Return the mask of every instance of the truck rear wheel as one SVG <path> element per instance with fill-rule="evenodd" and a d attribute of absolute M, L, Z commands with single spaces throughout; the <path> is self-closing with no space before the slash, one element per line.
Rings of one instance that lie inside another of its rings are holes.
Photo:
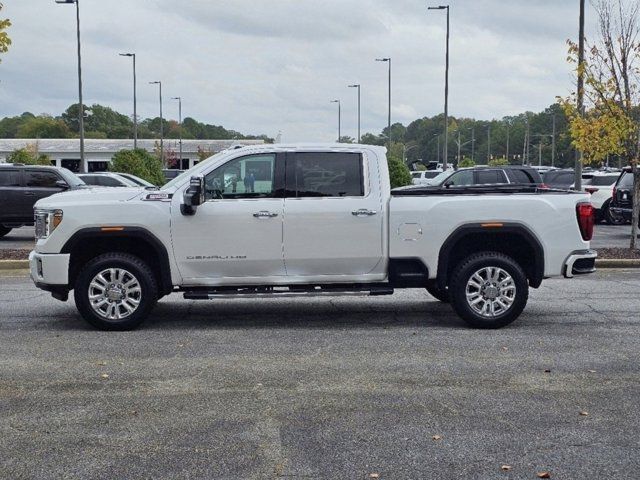
<path fill-rule="evenodd" d="M 124 253 L 107 253 L 90 260 L 82 269 L 77 277 L 74 287 L 74 295 L 76 306 L 85 320 L 97 328 L 104 330 L 118 331 L 135 329 L 143 322 L 157 302 L 158 291 L 154 275 L 147 264 L 138 257 Z"/>
<path fill-rule="evenodd" d="M 518 263 L 508 256 L 497 252 L 483 252 L 472 255 L 461 262 L 454 270 L 449 291 L 452 305 L 457 314 L 468 324 L 475 328 L 491 329 L 500 328 L 513 322 L 521 313 L 526 305 L 528 298 L 528 281 L 525 273 Z"/>
<path fill-rule="evenodd" d="M 0 225 L 0 238 L 1 238 L 8 234 L 12 229 L 13 228 L 2 226 L 4 225 Z"/>

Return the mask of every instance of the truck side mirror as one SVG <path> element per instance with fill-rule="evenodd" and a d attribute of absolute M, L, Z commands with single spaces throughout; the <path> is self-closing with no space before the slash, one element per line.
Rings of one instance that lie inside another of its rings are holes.
<path fill-rule="evenodd" d="M 195 214 L 197 206 L 198 206 L 204 203 L 205 185 L 204 175 L 199 175 L 191 177 L 189 186 L 185 191 L 183 195 L 183 202 L 181 205 L 181 213 L 184 215 L 191 215 Z"/>
<path fill-rule="evenodd" d="M 55 186 L 60 189 L 65 190 L 69 189 L 69 186 L 66 181 L 62 180 L 58 180 L 55 182 Z"/>

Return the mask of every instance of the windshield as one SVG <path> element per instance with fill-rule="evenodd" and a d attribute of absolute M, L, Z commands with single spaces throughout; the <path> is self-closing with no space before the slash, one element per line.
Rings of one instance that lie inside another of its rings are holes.
<path fill-rule="evenodd" d="M 193 175 L 195 170 L 199 169 L 200 166 L 222 156 L 227 153 L 226 149 L 216 154 L 203 160 L 193 167 L 185 171 L 167 183 L 159 188 L 164 189 L 175 187 Z"/>
<path fill-rule="evenodd" d="M 440 173 L 433 178 L 429 180 L 428 179 L 428 184 L 433 185 L 440 185 L 450 176 L 455 172 L 451 170 L 449 170 Z"/>
<path fill-rule="evenodd" d="M 69 186 L 78 186 L 85 185 L 85 182 L 71 171 L 65 168 L 59 168 L 59 172 L 63 177 Z"/>

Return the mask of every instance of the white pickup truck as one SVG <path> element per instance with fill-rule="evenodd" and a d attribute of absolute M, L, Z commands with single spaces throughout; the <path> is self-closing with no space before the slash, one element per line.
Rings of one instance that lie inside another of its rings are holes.
<path fill-rule="evenodd" d="M 102 330 L 134 329 L 148 316 L 159 298 L 179 290 L 188 299 L 287 295 L 392 294 L 396 288 L 425 288 L 437 299 L 450 303 L 458 314 L 472 327 L 495 328 L 514 322 L 526 305 L 529 287 L 538 288 L 544 278 L 594 272 L 596 252 L 590 249 L 594 213 L 586 193 L 544 190 L 525 185 L 436 188 L 416 187 L 390 191 L 385 148 L 365 145 L 259 145 L 224 151 L 209 158 L 157 190 L 128 188 L 90 189 L 64 192 L 39 201 L 35 207 L 37 245 L 30 255 L 31 275 L 36 285 L 64 302 L 73 289 L 76 306 L 86 320 Z"/>

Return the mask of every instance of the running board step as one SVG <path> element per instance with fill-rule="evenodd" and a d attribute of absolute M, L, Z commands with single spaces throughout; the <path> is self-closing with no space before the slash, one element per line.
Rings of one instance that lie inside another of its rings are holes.
<path fill-rule="evenodd" d="M 280 297 L 328 296 L 359 296 L 368 295 L 372 296 L 385 295 L 389 295 L 394 293 L 394 289 L 387 284 L 375 284 L 371 285 L 357 285 L 343 286 L 333 285 L 311 286 L 235 287 L 236 288 L 223 287 L 215 289 L 198 289 L 184 291 L 184 298 L 192 300 L 203 300 L 217 298 L 257 298 Z"/>

